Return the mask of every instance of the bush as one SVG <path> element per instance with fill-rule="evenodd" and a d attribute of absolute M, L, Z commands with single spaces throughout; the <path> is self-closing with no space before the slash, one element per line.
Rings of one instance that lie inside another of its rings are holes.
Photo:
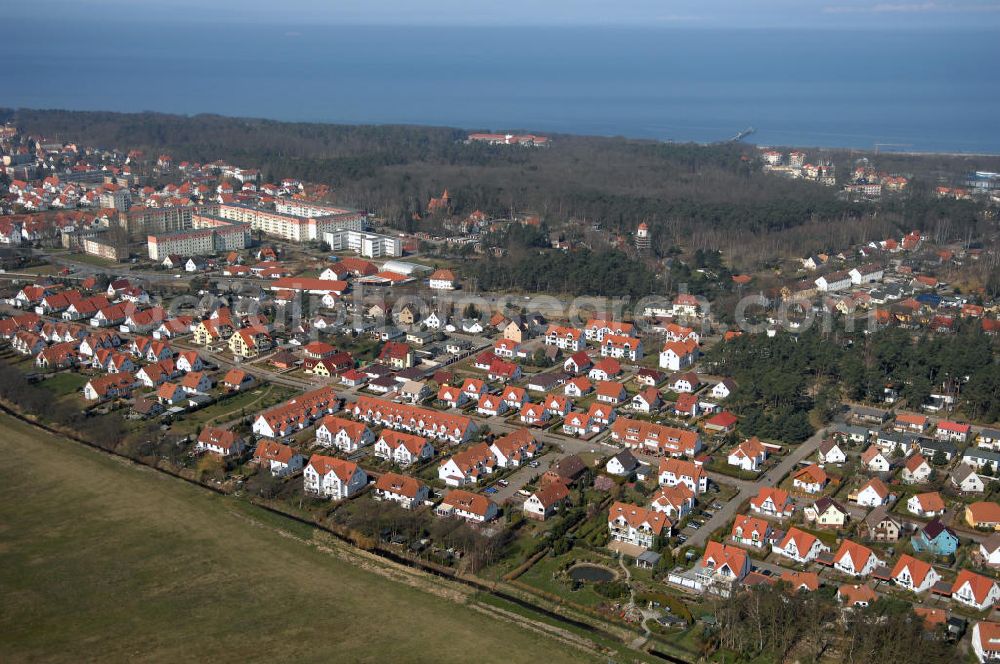
<path fill-rule="evenodd" d="M 609 599 L 619 599 L 628 595 L 629 591 L 628 585 L 622 581 L 611 581 L 594 584 L 594 590 L 600 595 Z"/>

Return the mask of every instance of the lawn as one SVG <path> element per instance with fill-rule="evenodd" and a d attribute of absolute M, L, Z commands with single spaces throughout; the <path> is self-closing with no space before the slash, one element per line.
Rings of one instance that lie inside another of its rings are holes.
<path fill-rule="evenodd" d="M 74 393 L 83 388 L 89 380 L 88 376 L 76 373 L 64 372 L 46 378 L 42 385 L 57 397 L 60 397 Z"/>
<path fill-rule="evenodd" d="M 253 415 L 284 401 L 297 393 L 294 389 L 274 384 L 267 384 L 252 389 L 245 392 L 184 415 L 175 421 L 174 430 L 180 433 L 191 433 L 199 431 L 206 424 L 224 424 L 228 421 L 240 418 L 242 413 Z"/>
<path fill-rule="evenodd" d="M 546 555 L 537 562 L 517 580 L 581 606 L 595 607 L 612 601 L 595 592 L 591 584 L 584 584 L 576 591 L 572 590 L 571 583 L 553 577 L 556 571 L 571 560 L 578 561 L 592 560 L 617 571 L 619 566 L 609 558 L 603 558 L 594 554 L 589 554 L 581 550 L 577 550 L 561 556 Z"/>
<path fill-rule="evenodd" d="M 311 531 L 285 523 L 236 499 L 222 497 L 39 432 L 11 419 L 2 418 L 0 448 L 5 466 L 0 492 L 0 586 L 4 591 L 0 616 L 0 651 L 5 661 L 292 661 L 384 662 L 469 661 L 472 643 L 476 662 L 585 662 L 584 653 L 512 624 L 472 610 L 463 589 L 420 575 L 392 572 L 405 580 L 401 584 L 381 573 L 383 563 L 361 565 L 359 554 L 335 544 L 324 550 L 302 539 Z"/>

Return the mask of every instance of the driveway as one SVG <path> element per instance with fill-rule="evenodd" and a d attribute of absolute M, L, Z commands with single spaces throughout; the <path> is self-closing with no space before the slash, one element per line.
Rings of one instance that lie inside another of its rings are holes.
<path fill-rule="evenodd" d="M 754 482 L 725 480 L 729 483 L 739 486 L 739 493 L 724 505 L 702 526 L 689 534 L 685 532 L 688 538 L 684 546 L 702 547 L 712 533 L 725 525 L 735 517 L 737 510 L 742 503 L 757 495 L 760 488 L 776 486 L 798 463 L 814 454 L 825 436 L 826 429 L 820 429 L 811 437 L 793 449 L 782 459 L 780 463 Z"/>
<path fill-rule="evenodd" d="M 533 478 L 545 473 L 559 455 L 549 452 L 535 459 L 538 463 L 538 467 L 532 467 L 526 464 L 507 477 L 508 487 L 503 487 L 496 483 L 491 484 L 499 491 L 491 496 L 494 501 L 501 504 L 509 500 Z"/>

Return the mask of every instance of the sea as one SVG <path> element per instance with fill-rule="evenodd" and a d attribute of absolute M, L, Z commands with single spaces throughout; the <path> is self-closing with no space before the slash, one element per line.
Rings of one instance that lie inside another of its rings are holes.
<path fill-rule="evenodd" d="M 755 144 L 854 148 L 898 151 L 1000 154 L 1000 42 L 994 30 L 833 30 L 455 27 L 375 27 L 306 25 L 123 23 L 111 19 L 62 21 L 56 15 L 34 26 L 9 26 L 4 32 L 5 65 L 0 68 L 0 106 L 193 114 L 208 113 L 282 120 L 372 124 L 395 123 L 459 127 L 464 129 L 624 136 L 683 142 L 722 142 L 751 127 Z"/>

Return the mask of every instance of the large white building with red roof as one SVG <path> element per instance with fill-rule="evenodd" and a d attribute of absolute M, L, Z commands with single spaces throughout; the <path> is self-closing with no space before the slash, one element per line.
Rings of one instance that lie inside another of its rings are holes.
<path fill-rule="evenodd" d="M 353 462 L 322 455 L 314 454 L 310 459 L 303 472 L 304 490 L 308 493 L 322 496 L 336 500 L 346 499 L 360 491 L 367 483 L 368 478 L 366 473 Z"/>

